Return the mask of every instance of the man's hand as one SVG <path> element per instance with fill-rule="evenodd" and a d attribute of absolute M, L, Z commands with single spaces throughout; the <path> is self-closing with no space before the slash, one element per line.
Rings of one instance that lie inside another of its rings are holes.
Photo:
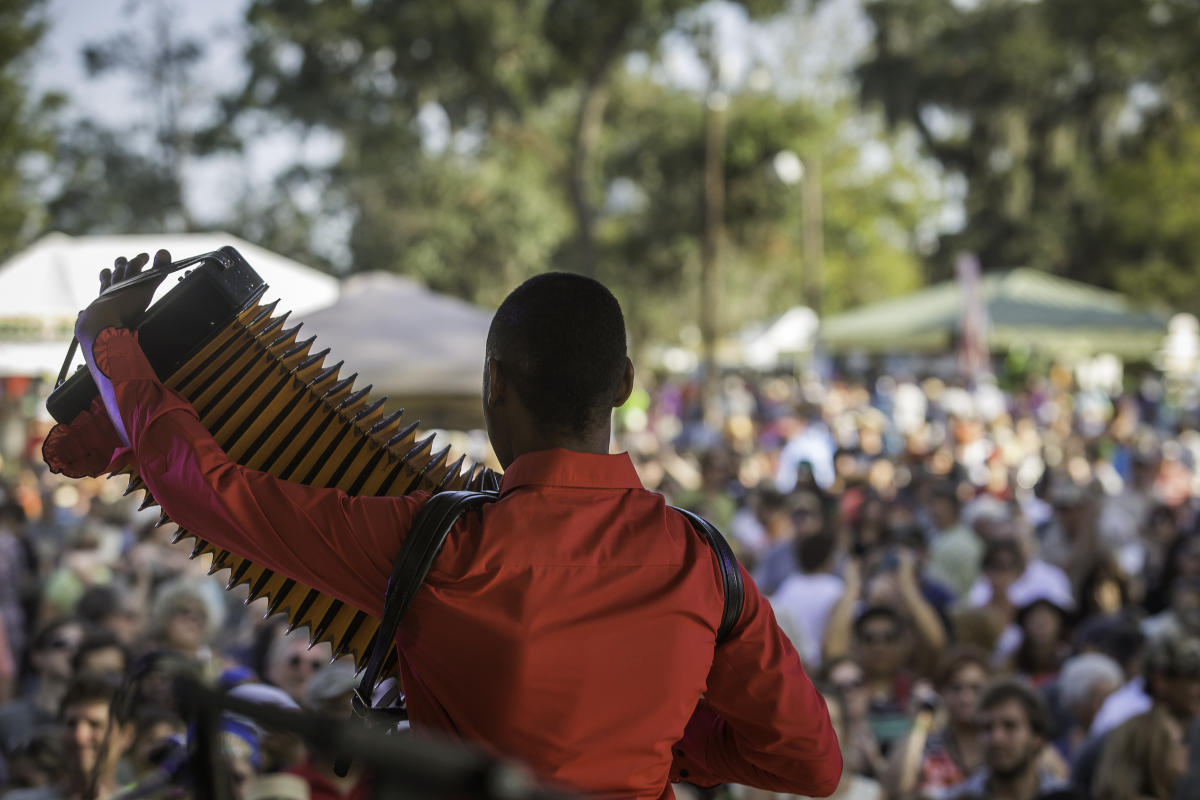
<path fill-rule="evenodd" d="M 156 253 L 151 270 L 159 274 L 155 277 L 145 278 L 119 291 L 107 292 L 112 287 L 118 287 L 137 278 L 150 258 L 144 252 L 131 260 L 116 258 L 112 271 L 106 268 L 100 272 L 101 295 L 78 315 L 75 330 L 76 335 L 85 353 L 90 353 L 93 342 L 101 331 L 110 327 L 131 327 L 137 324 L 153 297 L 155 291 L 166 274 L 165 270 L 171 262 L 170 254 L 165 250 L 160 250 Z"/>

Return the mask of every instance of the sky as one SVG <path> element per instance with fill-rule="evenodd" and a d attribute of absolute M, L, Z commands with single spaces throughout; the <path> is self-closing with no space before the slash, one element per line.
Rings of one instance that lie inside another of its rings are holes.
<path fill-rule="evenodd" d="M 84 44 L 105 40 L 124 31 L 146 32 L 147 11 L 155 4 L 139 0 L 47 0 L 48 31 L 40 46 L 34 72 L 36 88 L 51 88 L 67 92 L 80 109 L 104 122 L 119 123 L 129 107 L 138 103 L 135 89 L 130 82 L 119 77 L 91 79 L 86 74 L 80 52 Z M 240 75 L 238 33 L 247 0 L 171 0 L 169 4 L 179 33 L 200 36 L 209 47 L 206 76 L 219 89 L 232 88 Z"/>
<path fill-rule="evenodd" d="M 205 60 L 195 72 L 204 82 L 196 88 L 201 94 L 193 108 L 207 108 L 210 98 L 238 87 L 245 72 L 241 63 L 243 16 L 249 0 L 153 0 L 47 0 L 48 31 L 39 48 L 32 71 L 34 89 L 62 91 L 68 96 L 72 114 L 120 129 L 151 119 L 153 108 L 141 95 L 136 81 L 126 74 L 109 74 L 89 78 L 80 52 L 85 45 L 102 42 L 124 33 L 150 37 L 154 12 L 161 4 L 170 9 L 173 35 L 199 38 L 205 49 Z M 193 163 L 186 171 L 185 189 L 189 206 L 200 224 L 220 218 L 228 206 L 228 185 L 261 185 L 302 152 L 317 158 L 328 157 L 329 143 L 302 142 L 287 132 L 266 134 L 251 147 L 247 157 L 209 158 L 202 164 Z"/>
<path fill-rule="evenodd" d="M 35 90 L 58 90 L 69 96 L 71 113 L 120 130 L 141 124 L 148 129 L 155 109 L 140 93 L 138 83 L 126 74 L 109 74 L 94 78 L 87 75 L 81 54 L 82 47 L 128 33 L 147 39 L 154 29 L 152 22 L 159 7 L 170 9 L 170 35 L 197 37 L 205 47 L 205 62 L 193 73 L 202 79 L 192 111 L 211 108 L 211 98 L 239 87 L 244 74 L 241 58 L 244 12 L 250 0 L 47 0 L 48 30 L 36 54 L 32 76 Z M 851 64 L 869 43 L 870 31 L 858 0 L 836 0 L 820 4 L 805 20 L 791 16 L 762 29 L 749 26 L 741 10 L 718 2 L 708 9 L 716 21 L 723 49 L 722 64 L 729 90 L 737 90 L 765 78 L 773 91 L 827 101 L 849 89 L 847 82 L 831 78 Z M 244 157 L 232 156 L 193 161 L 185 172 L 185 195 L 195 220 L 201 227 L 220 219 L 229 207 L 229 186 L 253 189 L 267 186 L 281 169 L 299 159 L 315 164 L 335 160 L 340 147 L 332 136 L 309 135 L 302 139 L 297 131 L 282 129 L 258 134 Z M 707 72 L 683 36 L 666 37 L 659 70 L 663 79 L 700 92 L 707 86 Z M 864 165 L 882 150 L 871 146 L 869 132 L 864 138 Z"/>

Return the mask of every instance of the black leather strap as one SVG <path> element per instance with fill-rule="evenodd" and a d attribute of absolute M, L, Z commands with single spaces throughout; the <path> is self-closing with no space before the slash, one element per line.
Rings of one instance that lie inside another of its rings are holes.
<path fill-rule="evenodd" d="M 432 496 L 418 513 L 393 567 L 386 591 L 384 612 L 359 684 L 352 697 L 352 707 L 356 715 L 368 722 L 393 728 L 408 717 L 402 710 L 374 709 L 372 699 L 375 685 L 387 654 L 393 646 L 400 621 L 424 581 L 452 527 L 466 511 L 497 499 L 498 492 L 444 491 Z M 344 754 L 335 759 L 334 772 L 344 778 L 349 770 L 350 758 Z"/>
<path fill-rule="evenodd" d="M 717 645 L 726 640 L 740 617 L 744 602 L 744 587 L 738 562 L 725 538 L 716 527 L 702 517 L 688 510 L 671 506 L 688 520 L 692 527 L 703 535 L 716 555 L 722 575 L 724 587 L 724 608 L 716 639 Z"/>
<path fill-rule="evenodd" d="M 454 524 L 467 511 L 498 499 L 496 492 L 444 491 L 432 496 L 418 513 L 394 566 L 388 585 L 383 616 L 361 679 L 352 699 L 353 710 L 361 717 L 368 718 L 374 711 L 371 699 L 383 663 L 394 642 L 399 623 L 425 579 Z M 744 601 L 744 589 L 737 560 L 724 537 L 711 523 L 690 511 L 675 507 L 703 537 L 717 556 L 724 584 L 724 607 L 716 638 L 718 644 L 726 640 L 739 619 Z"/>
<path fill-rule="evenodd" d="M 498 495 L 490 492 L 444 491 L 432 496 L 418 513 L 394 566 L 388 585 L 383 616 L 365 669 L 352 701 L 355 712 L 364 717 L 372 709 L 371 696 L 385 657 L 393 645 L 399 623 L 425 579 L 451 528 L 466 511 L 496 500 Z"/>

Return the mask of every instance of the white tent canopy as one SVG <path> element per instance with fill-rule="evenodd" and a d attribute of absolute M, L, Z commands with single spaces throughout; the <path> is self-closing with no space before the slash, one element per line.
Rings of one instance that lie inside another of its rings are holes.
<path fill-rule="evenodd" d="M 333 305 L 304 317 L 305 327 L 301 334 L 316 335 L 319 348 L 331 347 L 330 359 L 345 359 L 348 368 L 360 374 L 356 385 L 373 384 L 375 391 L 406 401 L 413 397 L 471 397 L 472 408 L 477 407 L 482 383 L 483 353 L 492 313 L 458 299 L 434 292 L 409 279 L 383 271 L 357 274 L 343 281 L 341 298 Z"/>
<path fill-rule="evenodd" d="M 759 369 L 768 369 L 777 366 L 784 356 L 807 352 L 812 349 L 818 327 L 818 316 L 808 307 L 796 306 L 767 322 L 744 329 L 740 335 L 743 359 L 747 365 Z"/>
<path fill-rule="evenodd" d="M 131 235 L 71 237 L 57 232 L 46 236 L 0 265 L 0 375 L 38 375 L 56 373 L 71 337 L 75 317 L 99 292 L 98 273 L 118 256 L 131 257 L 139 253 L 167 248 L 176 260 L 213 251 L 229 244 L 239 251 L 269 286 L 266 299 L 280 299 L 279 308 L 302 313 L 327 306 L 338 297 L 338 281 L 333 277 L 228 234 L 218 232 L 199 234 Z"/>

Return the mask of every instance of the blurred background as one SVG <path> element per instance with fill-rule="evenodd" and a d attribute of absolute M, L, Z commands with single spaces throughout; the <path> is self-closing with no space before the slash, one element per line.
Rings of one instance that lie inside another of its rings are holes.
<path fill-rule="evenodd" d="M 2 779 L 27 787 L 61 774 L 60 703 L 75 674 L 50 653 L 108 630 L 128 653 L 166 648 L 202 659 L 230 681 L 283 685 L 300 704 L 331 702 L 348 690 L 333 672 L 306 695 L 305 678 L 281 675 L 288 643 L 206 576 L 206 562 L 189 562 L 114 481 L 66 481 L 48 473 L 39 452 L 50 421 L 42 408 L 98 269 L 117 256 L 167 247 L 179 258 L 234 244 L 321 343 L 473 461 L 490 462 L 477 404 L 483 340 L 492 308 L 522 279 L 553 268 L 593 275 L 614 289 L 627 316 L 639 388 L 616 416 L 616 447 L 631 452 L 647 486 L 712 518 L 730 539 L 844 721 L 850 786 L 895 797 L 943 797 L 991 762 L 981 706 L 954 688 L 1006 673 L 1031 690 L 1051 722 L 1029 733 L 1045 770 L 1089 797 L 1097 763 L 1124 764 L 1159 796 L 1190 796 L 1188 731 L 1200 707 L 1200 642 L 1200 414 L 1200 202 L 1200 6 L 1193 0 L 489 0 L 207 0 L 0 0 L 0 474 L 3 478 L 0 579 L 0 751 L 20 767 Z M 1143 759 L 1131 749 L 1151 733 L 1174 736 L 1176 761 Z M 180 732 L 172 709 L 143 720 L 146 737 Z M 124 779 L 153 770 L 133 744 L 120 762 Z M 209 623 L 191 631 L 168 624 L 178 606 Z M 1141 726 L 1105 752 L 1110 732 L 1134 715 Z M 1189 682 L 1170 703 L 1154 687 L 1168 678 Z M 294 752 L 251 772 L 309 764 Z"/>

